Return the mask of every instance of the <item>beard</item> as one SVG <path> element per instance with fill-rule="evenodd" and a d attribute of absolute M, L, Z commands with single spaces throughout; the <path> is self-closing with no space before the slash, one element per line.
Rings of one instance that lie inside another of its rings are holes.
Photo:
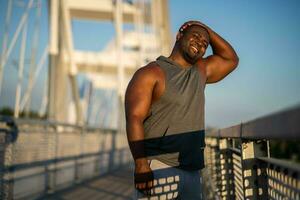
<path fill-rule="evenodd" d="M 195 64 L 196 63 L 198 59 L 202 58 L 203 54 L 203 53 L 200 52 L 200 50 L 197 52 L 194 51 L 189 41 L 185 40 L 182 40 L 180 44 L 180 52 L 181 52 L 183 56 L 186 61 L 192 64 Z"/>

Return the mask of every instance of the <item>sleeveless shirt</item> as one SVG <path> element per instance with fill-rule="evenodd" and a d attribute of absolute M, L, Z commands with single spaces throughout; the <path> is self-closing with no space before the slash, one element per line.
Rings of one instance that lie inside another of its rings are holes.
<path fill-rule="evenodd" d="M 205 102 L 204 94 L 205 84 L 206 82 L 204 74 L 200 73 L 196 66 L 191 66 L 185 69 L 168 58 L 163 56 L 157 58 L 156 62 L 164 72 L 165 76 L 165 91 L 159 99 L 151 105 L 149 115 L 143 122 L 145 134 L 145 151 L 148 159 L 156 159 L 170 166 L 177 167 L 188 170 L 198 170 L 204 167 L 203 151 L 205 146 L 204 137 L 204 100 Z"/>

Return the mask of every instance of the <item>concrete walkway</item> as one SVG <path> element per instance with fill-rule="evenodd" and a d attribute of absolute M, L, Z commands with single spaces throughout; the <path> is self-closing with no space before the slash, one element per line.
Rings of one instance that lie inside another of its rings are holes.
<path fill-rule="evenodd" d="M 54 200 L 127 200 L 132 199 L 133 188 L 132 169 L 128 168 L 124 168 L 119 170 L 92 180 L 82 183 L 70 188 L 68 188 L 52 195 L 46 196 L 41 199 Z"/>

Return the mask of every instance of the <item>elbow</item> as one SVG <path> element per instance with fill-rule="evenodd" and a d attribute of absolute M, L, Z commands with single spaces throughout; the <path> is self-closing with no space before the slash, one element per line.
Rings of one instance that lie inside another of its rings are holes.
<path fill-rule="evenodd" d="M 236 54 L 235 62 L 236 60 L 236 65 L 240 64 L 239 63 L 239 58 Z"/>
<path fill-rule="evenodd" d="M 238 66 L 239 62 L 239 57 L 236 55 L 232 60 L 232 64 L 234 69 Z"/>

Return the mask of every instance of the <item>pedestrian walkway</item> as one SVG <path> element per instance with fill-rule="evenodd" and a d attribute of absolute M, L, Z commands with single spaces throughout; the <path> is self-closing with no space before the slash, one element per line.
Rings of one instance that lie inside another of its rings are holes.
<path fill-rule="evenodd" d="M 46 198 L 44 197 L 41 199 L 54 200 L 112 200 L 127 200 L 132 199 L 133 188 L 132 175 L 132 169 L 128 168 L 124 168 L 113 172 L 109 174 L 104 175 L 85 182 L 81 183 L 70 188 L 65 189 L 52 195 L 47 196 Z"/>

